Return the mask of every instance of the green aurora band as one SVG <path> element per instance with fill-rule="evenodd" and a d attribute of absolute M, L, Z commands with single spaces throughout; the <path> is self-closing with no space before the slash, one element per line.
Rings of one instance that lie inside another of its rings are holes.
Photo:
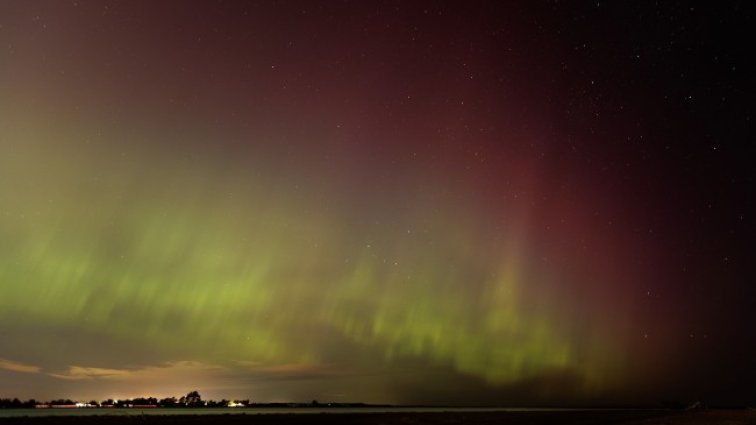
<path fill-rule="evenodd" d="M 550 162 L 548 90 L 530 80 L 529 61 L 492 65 L 485 56 L 456 65 L 476 41 L 465 29 L 458 46 L 421 52 L 408 44 L 394 57 L 393 32 L 352 42 L 363 28 L 325 28 L 320 17 L 312 21 L 325 32 L 321 40 L 302 30 L 289 38 L 300 12 L 279 14 L 271 4 L 253 23 L 237 22 L 235 12 L 217 33 L 191 8 L 168 2 L 153 9 L 123 2 L 104 12 L 100 5 L 50 2 L 38 12 L 36 2 L 9 5 L 0 30 L 14 56 L 0 68 L 0 392 L 11 397 L 85 397 L 175 395 L 197 388 L 209 397 L 244 397 L 262 401 L 322 398 L 376 402 L 472 400 L 484 393 L 497 403 L 509 403 L 508 395 L 528 392 L 521 400 L 591 400 L 641 379 L 632 364 L 645 356 L 638 344 L 649 324 L 637 320 L 639 272 L 627 260 L 636 248 L 605 222 L 624 219 L 625 207 L 574 163 Z M 343 47 L 356 59 L 365 45 L 373 52 L 338 73 Z M 454 22 L 434 28 L 439 41 L 453 35 Z M 470 77 L 475 74 L 502 85 L 497 90 Z M 443 392 L 413 399 L 413 388 Z M 354 16 L 373 16 L 368 7 Z"/>
<path fill-rule="evenodd" d="M 595 324 L 593 339 L 575 338 L 576 319 L 559 306 L 559 281 L 550 271 L 527 267 L 526 222 L 519 217 L 497 232 L 505 242 L 493 245 L 471 205 L 449 201 L 440 209 L 436 198 L 424 200 L 412 186 L 378 200 L 358 199 L 378 208 L 375 214 L 350 211 L 347 191 L 339 182 L 315 180 L 318 171 L 268 167 L 269 157 L 253 163 L 220 159 L 220 152 L 209 150 L 179 158 L 147 152 L 136 144 L 116 152 L 84 148 L 61 132 L 17 122 L 2 129 L 4 153 L 0 157 L 0 195 L 4 201 L 0 246 L 0 280 L 4 283 L 0 319 L 7 324 L 24 317 L 25 326 L 43 326 L 59 330 L 76 329 L 92 335 L 109 335 L 134 346 L 145 347 L 165 362 L 180 352 L 186 358 L 215 364 L 236 361 L 270 364 L 318 364 L 328 361 L 330 334 L 380 355 L 387 366 L 396 358 L 417 358 L 480 378 L 495 386 L 512 384 L 544 374 L 566 372 L 579 376 L 583 390 L 590 392 L 607 386 L 619 357 L 599 325 Z M 75 355 L 48 350 L 43 345 L 37 347 L 41 362 L 63 358 L 76 365 Z M 402 180 L 423 181 L 407 170 Z"/>

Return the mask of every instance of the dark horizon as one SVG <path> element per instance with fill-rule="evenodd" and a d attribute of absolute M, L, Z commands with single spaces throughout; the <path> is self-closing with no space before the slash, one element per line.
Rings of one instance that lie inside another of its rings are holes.
<path fill-rule="evenodd" d="M 0 398 L 0 409 L 15 408 L 52 408 L 73 407 L 86 409 L 91 408 L 208 408 L 212 409 L 221 408 L 382 408 L 408 408 L 513 409 L 640 409 L 663 410 L 714 409 L 744 409 L 752 406 L 733 404 L 708 404 L 699 400 L 662 400 L 654 404 L 645 404 L 623 403 L 609 405 L 603 404 L 594 405 L 588 404 L 571 405 L 555 404 L 544 404 L 522 405 L 456 403 L 414 404 L 384 404 L 354 401 L 295 401 L 257 402 L 246 399 L 242 400 L 222 398 L 218 400 L 204 399 L 200 402 L 185 402 L 183 397 L 171 397 L 161 398 L 146 396 L 136 398 L 115 400 L 111 399 L 73 400 L 69 398 L 60 398 L 48 400 L 21 400 L 17 398 Z"/>
<path fill-rule="evenodd" d="M 363 400 L 377 404 L 654 405 L 664 400 L 753 406 L 756 402 L 756 331 L 754 253 L 756 200 L 752 45 L 755 25 L 751 3 L 495 1 L 213 1 L 19 0 L 0 4 L 0 398 L 133 398 L 149 392 L 161 397 L 194 388 L 211 399 L 292 400 Z"/>

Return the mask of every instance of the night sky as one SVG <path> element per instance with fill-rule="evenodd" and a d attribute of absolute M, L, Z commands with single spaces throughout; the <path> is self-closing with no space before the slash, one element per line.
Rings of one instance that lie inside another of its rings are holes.
<path fill-rule="evenodd" d="M 753 15 L 746 2 L 584 2 L 166 1 L 0 1 L 0 397 L 92 399 L 180 395 L 196 389 L 206 398 L 248 398 L 254 401 L 340 401 L 524 405 L 655 404 L 663 400 L 702 400 L 712 403 L 756 403 L 756 310 L 753 88 Z"/>

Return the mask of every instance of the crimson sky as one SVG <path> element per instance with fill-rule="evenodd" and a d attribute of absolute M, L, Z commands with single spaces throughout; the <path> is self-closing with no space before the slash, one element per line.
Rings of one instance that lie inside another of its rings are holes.
<path fill-rule="evenodd" d="M 96 398 L 182 394 L 196 388 L 205 396 L 263 401 L 320 400 L 407 403 L 567 404 L 657 403 L 661 400 L 707 400 L 715 404 L 753 401 L 754 356 L 753 309 L 753 103 L 746 87 L 754 73 L 749 61 L 752 12 L 745 2 L 703 7 L 681 3 L 527 2 L 409 2 L 77 1 L 3 1 L 0 13 L 0 396 Z"/>

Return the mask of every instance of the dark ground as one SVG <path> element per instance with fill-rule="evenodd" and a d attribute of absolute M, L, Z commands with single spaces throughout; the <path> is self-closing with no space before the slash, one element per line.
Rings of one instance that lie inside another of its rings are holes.
<path fill-rule="evenodd" d="M 303 414 L 203 415 L 153 415 L 44 417 L 32 418 L 17 417 L 0 419 L 1 423 L 22 425 L 37 424 L 75 424 L 80 425 L 109 424 L 134 424 L 141 423 L 164 424 L 236 424 L 279 425 L 283 424 L 302 425 L 322 424 L 335 425 L 447 425 L 466 424 L 487 425 L 491 424 L 514 425 L 543 425 L 547 424 L 574 425 L 581 424 L 594 425 L 615 424 L 640 425 L 756 425 L 756 410 L 701 410 L 680 412 L 656 411 L 583 411 L 561 412 L 507 412 L 397 413 L 333 414 Z"/>

